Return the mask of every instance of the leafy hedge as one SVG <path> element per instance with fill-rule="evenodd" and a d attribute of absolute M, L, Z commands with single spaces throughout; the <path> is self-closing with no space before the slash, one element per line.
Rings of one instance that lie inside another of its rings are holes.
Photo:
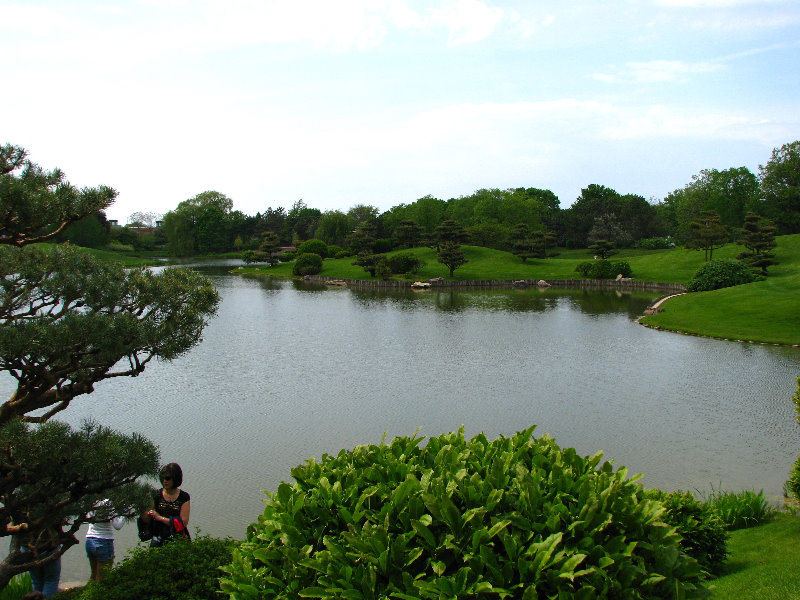
<path fill-rule="evenodd" d="M 687 285 L 687 292 L 709 291 L 752 282 L 755 278 L 749 268 L 740 262 L 729 260 L 713 260 L 701 266 Z"/>
<path fill-rule="evenodd" d="M 601 462 L 602 453 L 582 458 L 573 448 L 561 449 L 551 437 L 532 438 L 533 427 L 509 437 L 489 441 L 482 433 L 467 441 L 462 430 L 436 437 L 421 448 L 422 437 L 402 437 L 381 445 L 360 446 L 316 462 L 313 458 L 292 470 L 295 484 L 282 483 L 255 524 L 249 526 L 246 540 L 235 550 L 220 587 L 233 598 L 345 598 L 349 600 L 466 598 L 482 594 L 488 598 L 559 599 L 694 597 L 704 595 L 699 564 L 681 550 L 677 530 L 663 521 L 664 506 L 645 497 L 641 486 L 628 479 L 625 467 L 614 471 L 610 462 Z"/>
<path fill-rule="evenodd" d="M 680 543 L 684 551 L 695 559 L 709 572 L 718 572 L 728 556 L 727 545 L 728 534 L 726 524 L 709 504 L 698 500 L 691 492 L 678 491 L 669 493 L 657 490 L 647 490 L 646 497 L 660 501 L 667 510 L 663 520 L 676 527 L 683 538 Z"/>
<path fill-rule="evenodd" d="M 575 270 L 585 277 L 591 279 L 612 279 L 620 275 L 624 277 L 632 277 L 632 269 L 627 261 L 610 261 L 603 259 L 590 261 L 582 262 L 577 265 Z"/>
<path fill-rule="evenodd" d="M 220 598 L 218 579 L 221 574 L 219 568 L 230 561 L 235 543 L 231 540 L 200 536 L 192 541 L 178 539 L 158 548 L 139 546 L 117 566 L 107 573 L 101 583 L 90 582 L 83 590 L 79 600 L 140 600 L 144 599 L 185 600 L 216 600 Z"/>

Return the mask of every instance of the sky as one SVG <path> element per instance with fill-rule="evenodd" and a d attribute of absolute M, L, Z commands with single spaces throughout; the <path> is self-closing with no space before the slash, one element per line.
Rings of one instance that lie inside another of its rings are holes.
<path fill-rule="evenodd" d="M 233 200 L 234 209 L 250 214 L 303 201 L 311 208 L 346 211 L 359 203 L 383 210 L 430 194 L 443 200 L 468 195 L 481 188 L 550 188 L 566 209 L 590 183 L 659 201 L 703 170 L 746 166 L 756 174 L 775 148 L 800 138 L 800 1 L 794 0 L 137 0 L 114 2 L 70 0 L 0 0 L 0 142 L 23 146 L 44 169 L 61 168 L 76 187 L 110 185 L 119 195 L 106 214 L 124 224 L 136 210 L 163 214 L 202 191 L 217 190 Z"/>

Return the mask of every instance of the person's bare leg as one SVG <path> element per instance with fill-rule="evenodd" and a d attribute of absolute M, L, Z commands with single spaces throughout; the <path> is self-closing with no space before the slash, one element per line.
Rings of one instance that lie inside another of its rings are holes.
<path fill-rule="evenodd" d="M 108 561 L 104 562 L 98 562 L 97 565 L 96 581 L 100 582 L 103 578 L 107 571 L 111 570 L 113 563 L 113 558 Z"/>
<path fill-rule="evenodd" d="M 90 581 L 97 580 L 98 568 L 98 564 L 97 560 L 93 558 L 89 558 L 90 566 Z"/>

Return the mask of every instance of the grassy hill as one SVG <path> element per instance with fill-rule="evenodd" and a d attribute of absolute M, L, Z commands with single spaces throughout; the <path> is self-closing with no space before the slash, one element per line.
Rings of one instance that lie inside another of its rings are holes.
<path fill-rule="evenodd" d="M 800 344 L 800 235 L 779 236 L 776 254 L 780 264 L 770 267 L 770 275 L 763 281 L 708 292 L 687 294 L 671 299 L 663 305 L 664 312 L 641 319 L 645 324 L 675 331 L 732 339 L 785 344 Z M 725 247 L 726 254 L 735 248 L 731 244 L 731 249 Z"/>
<path fill-rule="evenodd" d="M 675 331 L 723 338 L 785 344 L 800 344 L 800 235 L 778 237 L 777 257 L 779 264 L 770 268 L 770 275 L 765 281 L 709 292 L 688 294 L 671 299 L 662 306 L 664 312 L 642 319 L 648 325 Z M 575 279 L 580 277 L 575 271 L 576 264 L 593 258 L 586 250 L 561 250 L 559 256 L 538 260 L 529 260 L 525 263 L 510 253 L 482 247 L 464 246 L 467 263 L 455 271 L 454 280 Z M 626 260 L 631 266 L 636 280 L 670 283 L 686 283 L 704 262 L 704 253 L 680 248 L 666 250 L 622 250 L 610 260 Z M 369 275 L 360 267 L 351 265 L 353 258 L 324 260 L 322 275 L 346 279 L 369 279 Z M 431 248 L 416 248 L 412 250 L 426 265 L 410 279 L 417 280 L 448 276 L 448 269 L 436 261 L 436 253 Z M 239 272 L 291 276 L 291 262 L 271 267 L 248 267 Z M 713 253 L 715 259 L 732 259 L 743 249 L 739 245 L 729 244 Z"/>

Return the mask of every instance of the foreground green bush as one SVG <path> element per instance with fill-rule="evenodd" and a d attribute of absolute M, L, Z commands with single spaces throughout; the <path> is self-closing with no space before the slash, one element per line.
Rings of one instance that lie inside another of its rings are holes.
<path fill-rule="evenodd" d="M 800 501 L 800 455 L 795 462 L 791 471 L 788 479 L 784 486 L 784 491 L 786 496 L 795 500 L 796 501 Z"/>
<path fill-rule="evenodd" d="M 684 551 L 698 561 L 710 573 L 719 572 L 727 557 L 727 543 L 728 535 L 726 525 L 710 505 L 700 501 L 690 492 L 677 491 L 668 493 L 656 489 L 646 491 L 646 497 L 661 502 L 667 510 L 663 518 L 666 522 L 677 527 L 679 533 L 683 538 L 680 543 Z"/>
<path fill-rule="evenodd" d="M 681 551 L 677 530 L 663 521 L 663 505 L 645 498 L 642 488 L 621 468 L 615 472 L 609 462 L 601 462 L 602 454 L 581 458 L 574 449 L 561 449 L 550 437 L 532 438 L 533 427 L 510 438 L 501 437 L 491 443 L 482 433 L 467 441 L 461 431 L 432 438 L 424 448 L 418 436 L 397 438 L 388 444 L 361 446 L 292 469 L 295 484 L 281 484 L 224 571 L 220 587 L 233 598 L 346 598 L 350 600 L 396 598 L 402 600 L 476 597 L 536 599 L 653 598 L 694 597 L 706 593 L 698 582 L 702 570 L 696 561 Z"/>
<path fill-rule="evenodd" d="M 755 278 L 750 269 L 740 262 L 729 260 L 712 260 L 699 268 L 687 285 L 687 292 L 709 291 L 752 282 Z"/>
<path fill-rule="evenodd" d="M 144 599 L 209 600 L 220 598 L 218 580 L 221 566 L 230 563 L 234 541 L 227 539 L 219 539 L 206 536 L 200 536 L 191 541 L 177 539 L 161 547 L 153 548 L 140 546 L 133 550 L 132 554 L 109 572 L 100 583 L 90 582 L 83 590 L 80 600 L 140 600 Z"/>
<path fill-rule="evenodd" d="M 29 573 L 27 572 L 14 576 L 6 587 L 0 590 L 0 600 L 23 600 L 24 596 L 32 590 L 32 581 Z"/>

